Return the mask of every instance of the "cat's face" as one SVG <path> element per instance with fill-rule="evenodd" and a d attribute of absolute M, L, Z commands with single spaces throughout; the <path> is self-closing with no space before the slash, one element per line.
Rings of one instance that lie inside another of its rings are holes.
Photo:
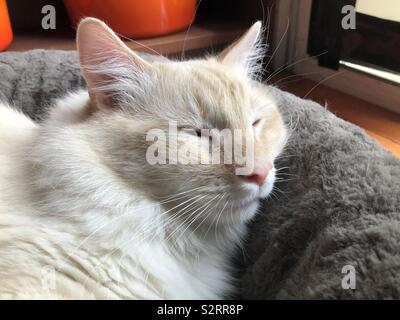
<path fill-rule="evenodd" d="M 231 221 L 246 220 L 254 214 L 260 198 L 264 198 L 271 192 L 275 178 L 274 160 L 282 150 L 286 140 L 286 129 L 276 105 L 266 88 L 260 86 L 251 80 L 251 60 L 255 52 L 260 25 L 256 24 L 240 39 L 217 57 L 183 62 L 156 61 L 150 64 L 144 61 L 125 47 L 105 25 L 95 19 L 86 19 L 80 26 L 78 32 L 78 44 L 81 61 L 95 113 L 93 124 L 99 132 L 99 145 L 105 155 L 104 161 L 124 182 L 136 190 L 163 202 L 166 208 L 185 217 L 190 221 L 194 219 L 212 221 Z M 236 156 L 238 151 L 242 157 Z"/>

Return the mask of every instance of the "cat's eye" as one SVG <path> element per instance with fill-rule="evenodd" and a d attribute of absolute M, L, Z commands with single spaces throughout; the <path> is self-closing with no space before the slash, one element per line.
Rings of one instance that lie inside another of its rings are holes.
<path fill-rule="evenodd" d="M 197 129 L 188 127 L 180 127 L 179 130 L 182 130 L 188 133 L 198 137 L 201 137 L 201 129 Z"/>
<path fill-rule="evenodd" d="M 188 129 L 190 133 L 194 135 L 195 136 L 199 137 L 200 139 L 201 135 L 201 129 Z"/>
<path fill-rule="evenodd" d="M 256 119 L 258 120 L 255 120 L 252 124 L 253 127 L 255 127 L 261 123 L 261 119 Z"/>

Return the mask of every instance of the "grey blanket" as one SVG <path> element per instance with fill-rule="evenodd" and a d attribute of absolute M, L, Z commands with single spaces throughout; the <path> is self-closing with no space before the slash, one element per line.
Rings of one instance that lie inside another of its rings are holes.
<path fill-rule="evenodd" d="M 278 168 L 283 168 L 278 175 L 283 180 L 277 184 L 275 195 L 264 202 L 262 211 L 250 227 L 250 233 L 243 250 L 239 250 L 235 261 L 239 270 L 238 297 L 246 299 L 288 299 L 311 298 L 316 299 L 369 298 L 400 298 L 400 161 L 386 151 L 358 127 L 340 119 L 316 103 L 300 99 L 274 88 L 273 93 L 278 99 L 280 108 L 292 130 L 292 135 L 285 152 L 276 164 Z M 67 91 L 84 86 L 84 82 L 80 76 L 76 53 L 59 51 L 33 51 L 26 53 L 0 53 L 0 99 L 13 104 L 34 119 L 42 119 L 54 98 L 60 97 Z"/>

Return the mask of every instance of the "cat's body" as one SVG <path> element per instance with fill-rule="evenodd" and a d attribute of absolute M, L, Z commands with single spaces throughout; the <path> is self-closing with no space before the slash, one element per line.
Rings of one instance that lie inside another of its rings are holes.
<path fill-rule="evenodd" d="M 5 106 L 1 106 L 0 137 L 0 298 L 7 298 L 149 298 L 192 299 L 219 298 L 231 290 L 231 282 L 227 260 L 238 240 L 238 233 L 234 232 L 228 241 L 215 241 L 215 230 L 210 230 L 205 239 L 186 235 L 180 244 L 175 244 L 175 236 L 167 241 L 165 231 L 152 225 L 165 209 L 157 202 L 126 188 L 116 180 L 110 185 L 113 177 L 99 168 L 90 169 L 92 158 L 88 153 L 82 153 L 76 177 L 67 169 L 63 172 L 64 165 L 57 166 L 60 172 L 48 174 L 39 165 L 35 166 L 33 157 L 41 157 L 40 162 L 46 165 L 46 161 L 71 161 L 64 158 L 63 153 L 69 153 L 69 144 L 54 149 L 51 144 L 45 145 L 41 141 L 43 132 L 48 130 L 36 125 L 26 117 Z M 32 192 L 40 182 L 44 178 L 45 192 L 54 196 L 54 200 L 42 204 L 43 198 Z M 77 108 L 83 107 L 81 99 L 76 96 Z M 70 184 L 62 178 L 63 174 L 70 175 Z M 73 143 L 74 139 L 68 132 L 67 139 Z M 88 103 L 87 93 L 82 92 L 78 95 L 85 97 Z M 171 230 L 176 229 L 177 225 L 170 225 Z M 14 130 L 17 122 L 19 131 Z"/>
<path fill-rule="evenodd" d="M 231 294 L 233 286 L 230 261 L 233 252 L 245 233 L 246 222 L 254 216 L 259 199 L 268 195 L 274 182 L 274 169 L 255 173 L 243 179 L 234 174 L 234 166 L 157 165 L 152 167 L 144 157 L 150 144 L 144 134 L 155 127 L 165 129 L 168 120 L 175 120 L 193 127 L 201 120 L 215 127 L 239 127 L 248 122 L 253 123 L 256 159 L 265 159 L 272 162 L 282 149 L 286 138 L 285 128 L 272 99 L 215 59 L 182 63 L 154 63 L 146 76 L 143 70 L 151 67 L 126 50 L 106 26 L 96 20 L 88 19 L 79 32 L 84 42 L 77 40 L 90 92 L 81 91 L 59 101 L 47 120 L 39 124 L 5 106 L 0 106 L 0 298 L 64 298 L 211 299 L 225 298 Z M 85 59 L 92 41 L 111 43 L 111 54 L 115 54 L 117 48 L 125 53 L 113 57 L 108 67 L 98 51 L 94 56 L 99 69 L 87 65 L 94 61 Z M 178 142 L 196 143 L 198 137 L 185 133 Z M 230 51 L 223 53 L 225 61 L 235 59 Z M 247 110 L 241 104 L 253 105 L 256 101 L 262 103 Z M 261 120 L 250 119 L 257 111 Z M 200 144 L 200 153 L 207 153 Z M 103 36 L 92 40 L 99 32 Z"/>

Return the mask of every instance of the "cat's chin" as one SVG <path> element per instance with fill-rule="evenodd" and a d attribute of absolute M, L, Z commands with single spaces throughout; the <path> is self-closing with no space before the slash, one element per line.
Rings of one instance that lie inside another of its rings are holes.
<path fill-rule="evenodd" d="M 239 215 L 241 220 L 244 221 L 246 221 L 254 217 L 260 204 L 259 201 L 259 199 L 256 199 L 252 201 L 251 202 L 237 208 L 237 215 Z"/>
<path fill-rule="evenodd" d="M 272 192 L 275 181 L 275 178 L 276 170 L 274 167 L 269 173 L 264 182 L 261 186 L 256 185 L 258 184 L 246 182 L 242 183 L 241 187 L 243 191 L 241 197 L 248 198 L 254 198 L 263 199 L 269 196 L 270 193 Z"/>
<path fill-rule="evenodd" d="M 260 200 L 268 197 L 272 191 L 274 186 L 276 169 L 274 167 L 269 174 L 263 185 L 259 187 L 257 187 L 257 191 L 253 190 L 252 194 L 258 194 L 251 199 L 247 200 L 238 201 L 238 203 L 233 205 L 232 208 L 233 213 L 231 214 L 235 217 L 240 221 L 246 221 L 252 219 L 256 213 L 258 208 L 260 204 Z"/>
<path fill-rule="evenodd" d="M 230 224 L 235 223 L 233 224 L 240 223 L 244 223 L 248 221 L 253 218 L 256 213 L 259 206 L 259 198 L 254 198 L 253 200 L 244 202 L 243 201 L 233 204 L 227 208 L 226 212 L 221 217 L 221 222 Z"/>
<path fill-rule="evenodd" d="M 277 169 L 273 168 L 268 175 L 268 176 L 264 184 L 260 187 L 259 192 L 259 198 L 262 199 L 267 198 L 270 194 L 272 192 L 273 188 L 275 182 L 276 170 Z"/>

